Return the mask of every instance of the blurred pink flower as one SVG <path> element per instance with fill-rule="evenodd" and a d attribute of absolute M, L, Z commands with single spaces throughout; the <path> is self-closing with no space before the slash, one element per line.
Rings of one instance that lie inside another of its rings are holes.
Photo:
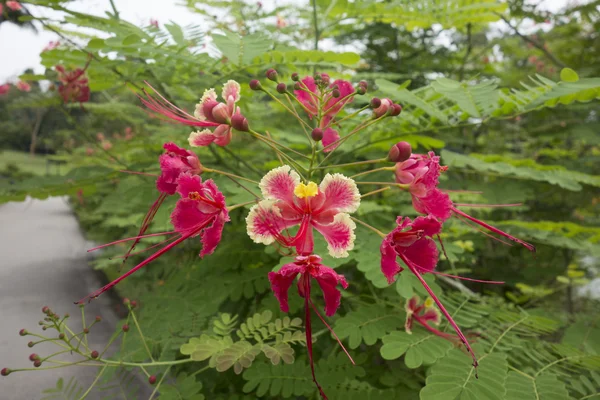
<path fill-rule="evenodd" d="M 6 83 L 7 84 L 0 85 L 0 95 L 2 95 L 7 94 L 10 90 L 10 84 Z"/>
<path fill-rule="evenodd" d="M 16 86 L 18 90 L 25 92 L 29 92 L 31 90 L 31 86 L 26 82 L 22 81 L 18 81 L 15 86 Z"/>
<path fill-rule="evenodd" d="M 22 8 L 21 4 L 17 1 L 7 1 L 6 4 L 6 6 L 10 9 L 14 11 L 18 11 L 22 9 Z"/>

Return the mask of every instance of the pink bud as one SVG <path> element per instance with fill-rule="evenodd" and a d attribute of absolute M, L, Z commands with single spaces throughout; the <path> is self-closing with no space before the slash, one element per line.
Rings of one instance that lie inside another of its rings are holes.
<path fill-rule="evenodd" d="M 91 352 L 90 357 L 93 359 L 97 359 L 99 356 L 99 352 L 95 350 Z"/>
<path fill-rule="evenodd" d="M 399 104 L 393 104 L 392 106 L 392 110 L 390 113 L 391 116 L 396 116 L 400 115 L 400 114 L 402 110 L 402 106 Z"/>
<path fill-rule="evenodd" d="M 40 360 L 35 360 L 37 361 L 34 361 L 33 365 L 35 365 L 33 366 L 37 368 L 39 367 L 43 364 L 42 363 Z"/>
<path fill-rule="evenodd" d="M 266 76 L 269 80 L 274 81 L 276 82 L 278 78 L 278 74 L 276 70 L 272 68 L 268 70 L 267 69 Z"/>
<path fill-rule="evenodd" d="M 377 118 L 381 117 L 389 113 L 391 108 L 393 104 L 393 103 L 390 99 L 386 98 L 380 100 L 380 104 L 379 107 L 378 107 L 373 110 L 374 114 L 374 117 Z"/>
<path fill-rule="evenodd" d="M 366 94 L 367 90 L 364 86 L 360 86 L 356 89 L 356 93 L 359 95 L 363 95 Z"/>
<path fill-rule="evenodd" d="M 148 382 L 152 385 L 154 385 L 156 383 L 157 379 L 158 378 L 154 375 L 152 375 L 148 378 Z"/>
<path fill-rule="evenodd" d="M 254 79 L 249 82 L 249 85 L 252 90 L 261 90 L 262 88 L 261 84 L 258 80 Z"/>
<path fill-rule="evenodd" d="M 89 329 L 88 328 L 84 328 L 83 331 L 84 334 L 88 334 L 89 333 Z"/>
<path fill-rule="evenodd" d="M 0 375 L 4 376 L 8 376 L 11 372 L 11 370 L 7 368 L 3 368 L 0 372 Z"/>
<path fill-rule="evenodd" d="M 292 81 L 296 81 L 295 82 L 299 80 L 299 74 L 296 72 L 295 72 L 291 74 L 291 77 Z"/>
<path fill-rule="evenodd" d="M 99 316 L 96 316 L 95 320 L 97 321 L 95 322 L 101 322 L 102 320 L 103 319 Z"/>
<path fill-rule="evenodd" d="M 323 130 L 319 128 L 315 128 L 311 133 L 311 138 L 312 136 L 313 140 L 317 141 L 317 142 L 322 140 L 323 136 Z"/>
<path fill-rule="evenodd" d="M 294 90 L 301 90 L 301 86 L 299 82 L 296 82 L 294 85 Z"/>
<path fill-rule="evenodd" d="M 28 334 L 28 331 L 26 329 L 22 329 L 19 331 L 19 335 L 22 336 L 24 336 Z"/>
<path fill-rule="evenodd" d="M 371 108 L 376 109 L 381 106 L 382 103 L 380 98 L 375 97 L 373 98 L 372 98 L 370 103 L 371 107 Z"/>
<path fill-rule="evenodd" d="M 212 116 L 215 122 L 221 123 L 223 124 L 228 122 L 229 118 L 229 111 L 227 105 L 223 103 L 218 103 L 212 110 Z"/>
<path fill-rule="evenodd" d="M 248 120 L 241 114 L 239 113 L 235 113 L 231 119 L 231 126 L 235 129 L 239 131 L 246 132 L 250 131 L 249 130 Z"/>
<path fill-rule="evenodd" d="M 128 324 L 124 324 L 122 327 L 122 329 L 124 332 L 128 332 L 129 330 L 129 326 Z"/>
<path fill-rule="evenodd" d="M 281 94 L 285 94 L 287 89 L 287 85 L 284 83 L 279 83 L 276 88 L 277 92 Z"/>
<path fill-rule="evenodd" d="M 335 98 L 339 98 L 341 95 L 340 91 L 337 89 L 335 89 L 334 91 L 333 89 L 332 96 Z"/>
<path fill-rule="evenodd" d="M 33 362 L 34 361 L 38 360 L 39 359 L 39 355 L 35 354 L 37 353 L 33 353 L 29 356 L 29 360 Z"/>
<path fill-rule="evenodd" d="M 393 146 L 391 148 L 388 154 L 388 160 L 396 163 L 405 161 L 411 157 L 412 151 L 411 145 L 407 142 L 403 141 L 397 143 Z"/>
<path fill-rule="evenodd" d="M 367 89 L 368 91 L 368 84 L 365 80 L 361 80 L 358 84 L 359 86 L 364 88 L 366 92 Z"/>
<path fill-rule="evenodd" d="M 48 313 L 50 310 L 48 306 L 44 306 L 42 309 L 42 311 L 44 314 L 48 314 Z"/>
<path fill-rule="evenodd" d="M 28 343 L 28 347 L 31 348 L 36 344 L 32 341 L 31 341 L 29 342 Z"/>

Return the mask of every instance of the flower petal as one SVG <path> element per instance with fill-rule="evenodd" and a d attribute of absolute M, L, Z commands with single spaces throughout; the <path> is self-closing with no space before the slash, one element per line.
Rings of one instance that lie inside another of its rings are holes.
<path fill-rule="evenodd" d="M 224 224 L 230 220 L 226 209 L 224 209 L 222 214 L 217 217 L 213 222 L 211 226 L 205 229 L 202 235 L 201 241 L 202 243 L 202 249 L 200 253 L 200 257 L 212 254 L 221 240 Z"/>
<path fill-rule="evenodd" d="M 434 307 L 430 307 L 432 308 L 427 308 L 425 312 L 420 316 L 421 320 L 432 323 L 435 325 L 439 325 L 441 322 L 441 315 L 440 311 L 436 308 Z"/>
<path fill-rule="evenodd" d="M 330 255 L 335 258 L 342 258 L 348 256 L 348 251 L 353 249 L 355 237 L 354 230 L 356 228 L 356 224 L 351 219 L 349 215 L 345 213 L 340 213 L 334 216 L 334 220 L 331 224 L 323 225 L 313 220 L 312 223 L 316 230 L 322 234 L 327 242 Z"/>
<path fill-rule="evenodd" d="M 416 218 L 411 224 L 411 230 L 422 230 L 425 236 L 431 237 L 440 233 L 442 225 L 433 215 L 429 215 L 425 217 L 421 216 Z"/>
<path fill-rule="evenodd" d="M 177 201 L 177 203 L 171 215 L 171 221 L 176 231 L 185 236 L 188 235 L 196 236 L 199 232 L 192 235 L 192 233 L 204 224 L 208 224 L 211 220 L 215 218 L 215 213 L 205 213 L 200 210 L 198 206 L 199 202 L 186 198 L 182 198 Z"/>
<path fill-rule="evenodd" d="M 334 143 L 340 139 L 340 137 L 339 133 L 335 130 L 331 128 L 327 128 L 323 133 L 322 143 L 324 147 L 323 152 L 327 153 L 332 151 L 336 149 L 339 145 L 339 143 L 332 145 L 330 144 Z"/>
<path fill-rule="evenodd" d="M 192 132 L 189 136 L 188 141 L 190 146 L 195 147 L 201 147 L 210 145 L 216 138 L 214 134 L 208 129 L 205 129 L 201 131 Z"/>
<path fill-rule="evenodd" d="M 439 254 L 434 241 L 424 237 L 405 249 L 402 253 L 405 258 L 412 262 L 414 267 L 418 269 L 420 273 L 425 273 L 433 271 L 437 265 Z"/>
<path fill-rule="evenodd" d="M 332 174 L 328 173 L 324 178 L 319 187 L 321 191 L 325 194 L 326 199 L 325 202 L 321 208 L 321 210 L 336 209 L 341 212 L 352 213 L 357 210 L 360 205 L 360 193 L 356 184 L 352 179 L 338 173 Z"/>
<path fill-rule="evenodd" d="M 397 255 L 391 243 L 391 234 L 383 240 L 383 241 L 380 247 L 381 259 L 381 270 L 387 280 L 389 284 L 393 283 L 396 275 L 402 271 L 403 269 L 397 261 Z"/>
<path fill-rule="evenodd" d="M 309 118 L 313 119 L 311 118 L 318 113 L 316 96 L 318 89 L 312 76 L 307 76 L 303 78 L 300 84 L 303 88 L 300 90 L 293 90 L 296 97 L 304 106 L 308 112 Z"/>
<path fill-rule="evenodd" d="M 323 292 L 325 303 L 325 312 L 327 316 L 331 316 L 335 314 L 340 305 L 341 293 L 336 287 L 338 283 L 342 285 L 343 288 L 347 288 L 348 284 L 344 276 L 338 274 L 332 269 L 321 264 L 316 271 L 311 274 L 317 281 Z"/>
<path fill-rule="evenodd" d="M 231 96 L 234 103 L 238 101 L 239 101 L 240 97 L 241 88 L 239 83 L 233 80 L 229 80 L 223 85 L 222 97 L 225 101 L 229 101 L 229 99 Z"/>
<path fill-rule="evenodd" d="M 220 146 L 225 146 L 230 143 L 232 136 L 232 129 L 229 125 L 223 124 L 217 127 L 214 132 L 215 137 L 214 142 L 216 144 Z"/>
<path fill-rule="evenodd" d="M 285 229 L 296 225 L 300 223 L 300 218 L 296 219 L 284 219 L 279 208 L 275 204 L 276 202 L 272 200 L 263 200 L 256 205 L 252 207 L 246 219 L 247 227 L 247 232 L 250 238 L 256 243 L 261 243 L 268 245 L 272 243 L 280 237 L 280 232 Z"/>
<path fill-rule="evenodd" d="M 274 294 L 280 304 L 280 309 L 284 312 L 289 312 L 288 297 L 288 291 L 297 275 L 305 270 L 305 266 L 295 264 L 295 263 L 285 264 L 278 272 L 269 272 L 268 276 Z"/>
<path fill-rule="evenodd" d="M 265 199 L 272 200 L 280 200 L 285 202 L 290 205 L 293 205 L 294 193 L 294 189 L 300 182 L 300 176 L 287 165 L 276 168 L 267 173 L 260 181 L 259 186 Z"/>
<path fill-rule="evenodd" d="M 443 221 L 447 220 L 451 216 L 452 206 L 452 202 L 447 194 L 436 188 L 428 191 L 425 197 L 418 197 L 414 195 L 412 197 L 413 206 L 418 213 L 431 215 Z"/>

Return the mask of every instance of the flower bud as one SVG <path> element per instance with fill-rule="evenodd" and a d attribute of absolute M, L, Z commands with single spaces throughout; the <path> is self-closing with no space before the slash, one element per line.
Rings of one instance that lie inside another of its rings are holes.
<path fill-rule="evenodd" d="M 130 299 L 128 298 L 124 298 L 123 300 L 123 304 L 127 306 L 128 305 L 130 305 Z"/>
<path fill-rule="evenodd" d="M 133 300 L 131 302 L 131 308 L 136 308 L 138 304 L 137 305 L 137 301 Z"/>
<path fill-rule="evenodd" d="M 34 361 L 38 360 L 39 359 L 39 355 L 35 354 L 37 353 L 33 353 L 29 356 L 29 360 L 33 362 Z"/>
<path fill-rule="evenodd" d="M 7 368 L 3 368 L 0 372 L 0 375 L 4 376 L 8 376 L 11 372 L 11 370 Z"/>
<path fill-rule="evenodd" d="M 249 130 L 248 120 L 241 114 L 237 113 L 232 116 L 231 121 L 231 126 L 235 129 L 239 131 L 246 132 L 250 131 Z"/>
<path fill-rule="evenodd" d="M 407 142 L 401 141 L 392 146 L 388 154 L 388 160 L 395 163 L 405 161 L 411 157 L 412 151 L 411 145 Z"/>
<path fill-rule="evenodd" d="M 33 365 L 35 365 L 33 366 L 37 368 L 39 367 L 43 364 L 42 363 L 40 360 L 35 360 L 37 361 L 34 361 Z"/>
<path fill-rule="evenodd" d="M 372 97 L 370 104 L 371 108 L 376 109 L 380 107 L 382 103 L 380 98 L 375 97 L 373 99 Z"/>
<path fill-rule="evenodd" d="M 96 316 L 95 321 L 97 322 L 101 322 L 102 320 L 103 319 L 99 316 Z"/>
<path fill-rule="evenodd" d="M 390 99 L 386 98 L 382 99 L 380 99 L 380 103 L 379 107 L 373 109 L 374 114 L 373 117 L 375 118 L 379 118 L 389 113 L 390 112 L 393 105 L 393 103 Z"/>
<path fill-rule="evenodd" d="M 291 77 L 292 81 L 297 82 L 299 79 L 299 74 L 296 72 L 295 72 L 291 74 Z"/>
<path fill-rule="evenodd" d="M 319 82 L 322 81 L 322 77 L 320 73 L 316 73 L 313 77 L 315 81 L 315 82 Z"/>
<path fill-rule="evenodd" d="M 42 329 L 43 331 L 47 330 L 47 326 L 43 326 Z"/>
<path fill-rule="evenodd" d="M 93 359 L 97 359 L 99 356 L 99 352 L 95 350 L 93 350 L 90 355 L 91 358 Z"/>
<path fill-rule="evenodd" d="M 276 70 L 272 68 L 268 70 L 267 69 L 266 76 L 267 78 L 272 81 L 277 82 L 278 76 L 278 74 Z"/>
<path fill-rule="evenodd" d="M 261 84 L 258 80 L 254 79 L 249 82 L 249 85 L 252 90 L 260 90 L 262 89 L 262 85 Z"/>
<path fill-rule="evenodd" d="M 89 329 L 88 328 L 84 328 L 83 331 L 84 334 L 88 334 L 89 333 Z"/>
<path fill-rule="evenodd" d="M 66 313 L 64 316 L 65 319 L 70 317 L 70 314 Z"/>
<path fill-rule="evenodd" d="M 19 335 L 22 336 L 26 336 L 28 333 L 29 332 L 25 329 L 21 329 L 19 332 Z"/>
<path fill-rule="evenodd" d="M 362 95 L 366 94 L 367 91 L 365 87 L 361 86 L 360 85 L 357 89 L 356 87 L 356 92 L 358 95 Z"/>
<path fill-rule="evenodd" d="M 64 333 L 60 333 L 58 336 L 58 338 L 62 340 L 63 339 L 65 338 L 65 334 Z"/>
<path fill-rule="evenodd" d="M 319 128 L 315 128 L 311 133 L 311 138 L 312 136 L 313 140 L 317 141 L 317 142 L 322 140 L 323 136 L 323 130 Z"/>
<path fill-rule="evenodd" d="M 364 88 L 366 92 L 367 89 L 368 91 L 368 84 L 365 80 L 361 80 L 358 84 L 359 86 Z"/>
<path fill-rule="evenodd" d="M 301 86 L 299 82 L 296 82 L 294 85 L 294 90 L 301 90 Z"/>
<path fill-rule="evenodd" d="M 44 306 L 42 309 L 42 311 L 44 314 L 48 314 L 50 310 L 48 306 Z"/>
<path fill-rule="evenodd" d="M 157 379 L 158 378 L 154 375 L 152 375 L 148 378 L 148 382 L 152 385 L 154 385 L 156 383 Z"/>
<path fill-rule="evenodd" d="M 227 123 L 229 118 L 229 113 L 227 105 L 223 103 L 218 103 L 212 110 L 212 114 L 214 121 L 223 124 Z"/>
<path fill-rule="evenodd" d="M 31 342 L 27 342 L 29 343 L 27 344 L 29 348 L 31 348 L 36 344 L 32 341 L 29 341 Z"/>
<path fill-rule="evenodd" d="M 390 113 L 390 116 L 396 116 L 400 115 L 400 114 L 402 110 L 402 106 L 399 104 L 393 104 L 392 107 L 392 109 Z"/>
<path fill-rule="evenodd" d="M 341 95 L 340 91 L 337 89 L 335 89 L 334 91 L 333 89 L 332 96 L 335 98 L 339 98 Z"/>
<path fill-rule="evenodd" d="M 329 85 L 330 81 L 330 77 L 326 74 L 322 74 L 321 80 L 323 85 L 325 86 Z"/>
<path fill-rule="evenodd" d="M 286 93 L 287 89 L 287 85 L 284 83 L 279 83 L 276 87 L 277 92 L 281 94 L 282 94 Z"/>
<path fill-rule="evenodd" d="M 129 326 L 128 324 L 124 324 L 122 327 L 122 329 L 124 332 L 128 332 L 129 330 Z"/>

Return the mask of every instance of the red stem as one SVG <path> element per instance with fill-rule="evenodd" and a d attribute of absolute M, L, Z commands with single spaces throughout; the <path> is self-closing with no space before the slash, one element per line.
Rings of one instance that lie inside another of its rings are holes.
<path fill-rule="evenodd" d="M 313 355 L 312 338 L 312 330 L 310 312 L 310 305 L 309 307 L 310 299 L 310 274 L 306 273 L 302 275 L 304 288 L 305 308 L 305 327 L 306 339 L 307 351 L 309 356 L 309 360 L 313 381 L 317 387 L 321 396 L 324 400 L 328 399 L 319 383 L 316 378 L 315 372 Z"/>

